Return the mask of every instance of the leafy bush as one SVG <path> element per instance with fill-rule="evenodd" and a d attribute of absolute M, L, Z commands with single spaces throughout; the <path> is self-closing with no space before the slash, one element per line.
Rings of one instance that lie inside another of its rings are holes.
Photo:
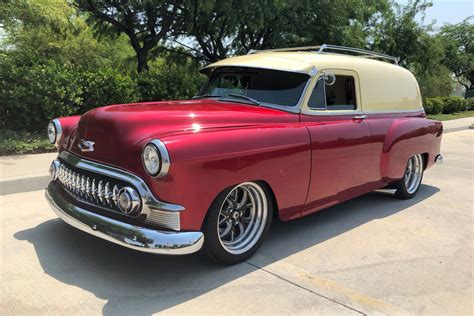
<path fill-rule="evenodd" d="M 473 111 L 474 109 L 474 97 L 472 97 L 467 99 L 466 98 L 467 106 L 468 110 Z"/>
<path fill-rule="evenodd" d="M 441 113 L 446 114 L 450 114 L 474 109 L 474 100 L 472 101 L 469 99 L 464 99 L 460 97 L 454 96 L 449 97 L 443 97 L 427 98 L 424 103 L 424 106 L 426 114 L 433 115 Z"/>
<path fill-rule="evenodd" d="M 138 100 L 135 83 L 130 76 L 122 74 L 110 68 L 99 69 L 95 71 L 82 70 L 60 65 L 52 62 L 44 64 L 22 65 L 16 65 L 7 61 L 0 62 L 0 113 L 3 118 L 1 128 L 7 128 L 13 130 L 43 130 L 45 125 L 51 118 L 76 114 L 81 114 L 92 108 L 109 104 L 130 102 Z"/>
<path fill-rule="evenodd" d="M 93 108 L 113 104 L 134 102 L 138 100 L 135 81 L 128 75 L 124 75 L 117 71 L 110 68 L 104 68 L 106 69 L 101 69 L 96 72 L 84 72 L 80 73 L 80 84 L 82 91 L 80 95 L 81 99 L 80 114 L 84 113 Z"/>
<path fill-rule="evenodd" d="M 60 115 L 70 115 L 78 112 L 80 108 L 80 96 L 82 91 L 77 79 L 77 74 L 57 64 L 52 63 L 37 65 L 24 65 L 18 66 L 3 61 L 0 65 L 0 105 L 3 118 L 2 122 L 3 128 L 8 128 L 16 130 L 37 130 L 44 127 L 49 118 Z"/>
<path fill-rule="evenodd" d="M 449 114 L 464 111 L 467 109 L 467 101 L 460 97 L 451 96 L 453 97 L 445 97 L 441 100 L 443 100 L 443 109 L 442 113 L 445 114 Z"/>
<path fill-rule="evenodd" d="M 138 74 L 136 79 L 138 92 L 141 101 L 150 101 L 173 100 L 187 99 L 197 94 L 200 87 L 203 83 L 205 78 L 203 75 L 198 75 L 186 67 L 171 66 L 173 67 L 166 68 L 159 70 L 155 69 L 150 71 Z"/>
<path fill-rule="evenodd" d="M 442 112 L 443 108 L 443 103 L 441 99 L 439 98 L 427 98 L 424 104 L 424 107 L 426 114 L 438 114 Z"/>

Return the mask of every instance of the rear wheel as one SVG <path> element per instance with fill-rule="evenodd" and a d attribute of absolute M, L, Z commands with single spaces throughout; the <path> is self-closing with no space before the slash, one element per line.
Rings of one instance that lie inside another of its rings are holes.
<path fill-rule="evenodd" d="M 219 194 L 211 206 L 204 225 L 205 243 L 205 249 L 210 256 L 217 261 L 228 264 L 232 264 L 240 262 L 252 256 L 260 246 L 269 230 L 272 218 L 273 203 L 268 190 L 266 187 L 255 182 L 245 182 L 226 190 Z"/>
<path fill-rule="evenodd" d="M 407 199 L 411 198 L 415 196 L 420 186 L 423 177 L 424 165 L 424 161 L 422 155 L 414 155 L 408 160 L 403 178 L 396 183 L 395 186 L 396 189 L 395 196 L 403 199 Z"/>

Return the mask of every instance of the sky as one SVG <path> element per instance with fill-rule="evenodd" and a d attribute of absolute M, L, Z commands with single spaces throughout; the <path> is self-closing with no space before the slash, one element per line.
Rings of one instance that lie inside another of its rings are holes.
<path fill-rule="evenodd" d="M 436 19 L 435 27 L 439 27 L 446 23 L 454 24 L 458 23 L 462 21 L 468 17 L 474 15 L 474 0 L 432 0 L 433 6 L 426 10 L 425 23 L 428 23 Z M 410 1 L 406 0 L 397 0 L 395 1 L 401 4 L 406 4 Z"/>

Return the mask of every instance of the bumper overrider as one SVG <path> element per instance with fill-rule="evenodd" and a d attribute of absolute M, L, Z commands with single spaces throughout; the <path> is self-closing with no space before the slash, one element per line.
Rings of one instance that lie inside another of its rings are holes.
<path fill-rule="evenodd" d="M 204 239 L 203 232 L 164 231 L 151 228 L 141 227 L 99 214 L 83 207 L 84 203 L 76 203 L 65 197 L 65 192 L 54 182 L 58 179 L 52 174 L 53 180 L 46 190 L 45 195 L 48 202 L 55 213 L 68 224 L 90 234 L 128 248 L 144 252 L 159 254 L 178 255 L 193 253 L 201 249 Z M 159 207 L 160 212 L 174 212 L 183 210 L 179 206 L 161 202 L 150 196 L 149 191 L 142 191 L 148 187 L 143 183 L 136 183 L 136 178 L 134 184 L 141 194 L 144 203 L 142 208 L 144 213 L 154 212 L 151 207 Z M 96 172 L 114 176 L 121 180 L 132 175 L 114 168 L 90 162 L 94 167 Z M 89 169 L 88 162 L 76 156 L 64 152 L 58 157 L 77 167 Z M 78 188 L 78 194 L 82 193 Z"/>

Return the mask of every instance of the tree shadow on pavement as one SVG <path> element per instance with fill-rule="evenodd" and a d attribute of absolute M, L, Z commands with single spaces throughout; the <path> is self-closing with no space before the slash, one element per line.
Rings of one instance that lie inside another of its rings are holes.
<path fill-rule="evenodd" d="M 25 240 L 33 244 L 40 263 L 46 273 L 61 282 L 79 287 L 107 301 L 103 309 L 104 314 L 124 314 L 147 315 L 161 311 L 195 298 L 256 270 L 253 265 L 261 267 L 309 248 L 373 220 L 390 216 L 405 210 L 437 193 L 440 189 L 422 184 L 416 197 L 410 200 L 398 200 L 389 195 L 375 192 L 357 198 L 297 220 L 285 223 L 274 220 L 269 236 L 258 253 L 258 259 L 251 258 L 252 265 L 245 263 L 232 266 L 223 266 L 213 263 L 200 253 L 184 256 L 159 256 L 129 250 L 74 229 L 58 219 L 45 222 L 33 228 L 18 232 L 13 236 L 19 240 Z"/>

